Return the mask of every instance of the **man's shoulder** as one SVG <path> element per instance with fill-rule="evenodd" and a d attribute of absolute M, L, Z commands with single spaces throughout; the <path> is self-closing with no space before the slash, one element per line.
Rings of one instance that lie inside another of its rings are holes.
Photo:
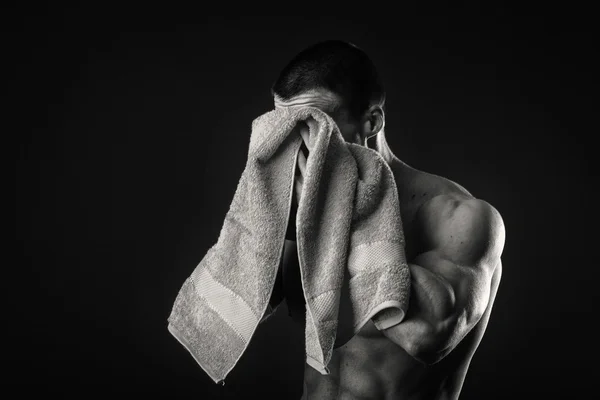
<path fill-rule="evenodd" d="M 417 207 L 420 213 L 432 214 L 442 217 L 451 213 L 458 208 L 467 208 L 476 213 L 493 207 L 485 200 L 477 198 L 473 195 L 463 186 L 456 182 L 442 176 L 419 170 L 414 170 L 412 176 L 411 181 L 416 189 L 415 192 L 422 192 L 423 197 Z"/>
<path fill-rule="evenodd" d="M 473 197 L 469 191 L 464 187 L 456 182 L 442 176 L 429 172 L 398 163 L 391 166 L 397 182 L 400 182 L 399 189 L 399 193 L 404 195 L 403 197 L 405 204 L 416 209 L 421 207 L 425 203 L 436 197 L 443 196 L 463 196 L 467 198 Z"/>
<path fill-rule="evenodd" d="M 490 202 L 474 196 L 464 187 L 458 183 L 442 176 L 424 171 L 411 168 L 409 173 L 403 175 L 402 183 L 407 184 L 408 190 L 403 190 L 403 204 L 415 214 L 407 217 L 413 222 L 423 244 L 432 239 L 432 235 L 449 234 L 455 237 L 461 230 L 464 235 L 476 236 L 486 230 L 486 234 L 495 235 L 503 234 L 504 226 L 499 212 Z"/>
<path fill-rule="evenodd" d="M 474 220 L 489 224 L 496 224 L 503 221 L 498 210 L 490 203 L 483 199 L 477 198 L 461 191 L 449 191 L 436 194 L 425 200 L 419 208 L 419 214 L 434 223 L 443 224 L 454 219 L 460 218 L 462 222 Z"/>
<path fill-rule="evenodd" d="M 504 245 L 505 231 L 503 220 L 498 210 L 488 202 L 463 193 L 444 193 L 427 200 L 420 208 L 418 217 L 424 238 L 428 243 L 430 248 L 443 248 L 456 254 L 461 254 L 467 258 L 480 259 L 495 256 L 499 256 Z"/>

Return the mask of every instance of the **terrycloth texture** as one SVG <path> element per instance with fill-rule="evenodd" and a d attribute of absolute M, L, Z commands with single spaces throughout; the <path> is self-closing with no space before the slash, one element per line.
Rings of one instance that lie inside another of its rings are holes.
<path fill-rule="evenodd" d="M 296 214 L 296 232 L 303 289 L 306 302 L 306 363 L 326 375 L 337 332 L 339 304 L 344 275 L 348 274 L 353 333 L 357 333 L 370 318 L 380 330 L 401 323 L 408 305 L 410 278 L 404 250 L 404 238 L 396 185 L 390 168 L 376 151 L 344 141 L 335 122 L 325 113 L 313 107 L 291 109 L 279 107 L 253 120 L 247 162 L 217 241 L 209 250 L 179 291 L 169 318 L 168 329 L 188 350 L 208 375 L 216 382 L 222 381 L 234 367 L 246 349 L 262 317 L 270 312 L 268 305 L 281 257 L 291 202 L 297 156 L 302 139 L 295 127 L 299 121 L 305 121 L 314 140 L 307 162 L 303 191 Z"/>

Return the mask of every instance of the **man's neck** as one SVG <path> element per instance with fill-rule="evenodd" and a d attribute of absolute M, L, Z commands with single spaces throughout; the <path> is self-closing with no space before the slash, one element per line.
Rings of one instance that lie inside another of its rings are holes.
<path fill-rule="evenodd" d="M 416 170 L 404 162 L 394 155 L 386 140 L 384 130 L 377 135 L 375 139 L 374 148 L 382 157 L 390 167 L 395 173 L 399 173 L 403 176 Z"/>
<path fill-rule="evenodd" d="M 397 158 L 393 153 L 389 146 L 385 137 L 385 133 L 383 130 L 377 134 L 374 141 L 374 148 L 390 166 L 394 163 Z"/>

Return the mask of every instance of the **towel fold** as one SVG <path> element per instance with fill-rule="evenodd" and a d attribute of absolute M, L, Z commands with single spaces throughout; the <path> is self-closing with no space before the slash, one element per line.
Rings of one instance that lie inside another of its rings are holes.
<path fill-rule="evenodd" d="M 405 256 L 403 231 L 396 185 L 391 169 L 377 151 L 345 141 L 332 118 L 316 107 L 276 108 L 253 120 L 247 161 L 217 240 L 183 284 L 175 300 L 168 322 L 168 329 L 191 354 L 206 373 L 217 383 L 223 381 L 244 353 L 261 319 L 270 312 L 269 302 L 279 267 L 290 212 L 298 150 L 303 140 L 294 128 L 302 120 L 308 125 L 313 147 L 307 159 L 303 190 L 296 216 L 296 236 L 302 284 L 306 305 L 306 362 L 323 374 L 327 374 L 338 327 L 339 305 L 344 278 L 348 283 L 348 294 L 351 307 L 353 335 L 371 318 L 380 331 L 401 322 L 407 309 L 410 287 L 410 275 Z"/>

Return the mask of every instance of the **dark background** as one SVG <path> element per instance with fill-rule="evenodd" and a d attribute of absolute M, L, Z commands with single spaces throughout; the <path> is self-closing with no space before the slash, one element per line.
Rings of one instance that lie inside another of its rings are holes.
<path fill-rule="evenodd" d="M 356 17 L 214 17 L 187 10 L 120 10 L 40 7 L 3 13 L 12 30 L 5 32 L 6 120 L 15 119 L 8 136 L 16 139 L 16 253 L 5 282 L 9 312 L 5 317 L 7 382 L 23 390 L 87 397 L 91 394 L 151 394 L 171 398 L 298 398 L 302 390 L 303 334 L 292 330 L 284 309 L 262 327 L 223 388 L 215 385 L 166 329 L 167 318 L 179 287 L 217 238 L 246 159 L 252 119 L 273 108 L 269 88 L 284 64 L 296 53 L 314 42 L 331 38 L 349 40 L 366 50 L 379 68 L 388 91 L 387 136 L 393 152 L 410 166 L 452 179 L 495 206 L 504 217 L 507 233 L 504 255 L 504 274 L 487 332 L 472 362 L 460 399 L 549 398 L 580 398 L 597 377 L 594 310 L 598 265 L 594 253 L 595 216 L 590 206 L 598 175 L 592 169 L 594 146 L 586 136 L 598 133 L 583 122 L 593 116 L 590 62 L 594 53 L 585 10 L 542 16 L 517 17 L 497 8 L 493 14 L 474 15 L 466 9 L 446 15 L 416 17 L 385 12 L 373 5 Z"/>

